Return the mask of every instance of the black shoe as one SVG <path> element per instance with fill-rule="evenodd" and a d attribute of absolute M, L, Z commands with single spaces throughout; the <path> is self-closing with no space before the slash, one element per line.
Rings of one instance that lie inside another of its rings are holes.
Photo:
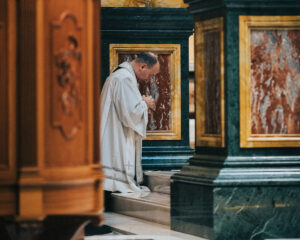
<path fill-rule="evenodd" d="M 111 227 L 107 226 L 108 225 L 96 226 L 94 225 L 90 223 L 91 224 L 88 224 L 85 228 L 85 236 L 100 235 L 102 235 L 112 233 L 112 231 Z"/>

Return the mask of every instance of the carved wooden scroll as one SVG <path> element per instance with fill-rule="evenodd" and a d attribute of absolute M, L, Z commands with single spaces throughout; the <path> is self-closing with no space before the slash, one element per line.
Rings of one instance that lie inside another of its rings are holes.
<path fill-rule="evenodd" d="M 68 13 L 63 13 L 59 21 L 52 24 L 52 59 L 52 94 L 51 92 L 52 104 L 51 108 L 52 112 L 52 125 L 59 128 L 66 139 L 73 139 L 82 123 L 81 88 L 81 79 L 82 75 L 81 73 L 82 63 L 81 38 L 82 32 L 75 15 Z"/>

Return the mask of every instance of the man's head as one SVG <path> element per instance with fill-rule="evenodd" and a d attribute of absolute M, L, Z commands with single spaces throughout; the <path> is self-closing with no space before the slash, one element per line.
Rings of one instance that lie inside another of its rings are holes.
<path fill-rule="evenodd" d="M 155 54 L 148 52 L 143 52 L 138 54 L 137 55 L 137 56 L 131 63 L 132 66 L 138 79 L 144 81 L 149 82 L 153 76 L 154 76 L 159 73 L 160 67 L 157 57 Z"/>

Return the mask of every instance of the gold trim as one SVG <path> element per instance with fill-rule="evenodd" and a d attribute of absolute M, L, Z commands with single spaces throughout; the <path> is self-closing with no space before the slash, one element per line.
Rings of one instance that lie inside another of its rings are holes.
<path fill-rule="evenodd" d="M 87 49 L 87 64 L 85 65 L 87 70 L 87 82 L 87 91 L 88 113 L 88 127 L 87 129 L 88 133 L 87 146 L 86 146 L 88 150 L 88 163 L 89 165 L 93 164 L 94 158 L 93 160 L 94 148 L 94 135 L 95 133 L 93 128 L 94 124 L 94 111 L 93 107 L 94 91 L 93 92 L 94 86 L 94 66 L 93 62 L 94 58 L 94 39 L 93 32 L 94 28 L 93 15 L 93 2 L 91 1 L 87 1 L 86 11 L 87 23 L 87 42 L 88 40 Z"/>
<path fill-rule="evenodd" d="M 254 29 L 269 30 L 278 30 L 300 29 L 300 16 L 239 16 L 239 52 L 240 60 L 239 58 L 240 74 L 240 147 L 244 148 L 261 147 L 300 147 L 300 134 L 288 134 L 284 135 L 280 134 L 251 134 L 251 104 L 250 100 L 251 94 L 251 88 L 249 79 L 251 79 L 250 68 L 251 51 L 250 47 L 250 31 Z"/>
<path fill-rule="evenodd" d="M 181 61 L 180 44 L 110 44 L 110 73 L 118 66 L 118 54 L 130 54 L 144 51 L 151 52 L 158 54 L 171 54 L 171 109 L 172 115 L 171 119 L 172 129 L 169 131 L 147 131 L 147 136 L 145 140 L 181 140 Z"/>
<path fill-rule="evenodd" d="M 149 0 L 151 1 L 142 0 L 138 1 L 134 0 L 102 0 L 101 3 L 101 7 L 146 7 L 146 3 L 149 2 L 149 7 L 158 7 L 163 8 L 161 7 L 168 8 L 186 8 L 188 5 L 183 2 L 183 0 L 166 0 L 162 1 L 158 0 Z"/>
<path fill-rule="evenodd" d="M 37 155 L 38 159 L 37 163 L 39 168 L 42 169 L 44 168 L 45 156 L 45 126 L 44 122 L 45 108 L 45 102 L 44 98 L 45 94 L 45 86 L 44 82 L 45 78 L 45 65 L 44 40 L 45 42 L 44 35 L 44 0 L 36 0 L 36 10 L 37 14 L 36 25 L 36 57 L 37 62 L 36 65 L 36 74 L 37 78 L 36 83 L 37 87 L 36 98 L 37 108 L 36 112 L 37 124 Z"/>
<path fill-rule="evenodd" d="M 223 18 L 216 18 L 208 20 L 199 22 L 195 22 L 195 67 L 196 89 L 196 146 L 224 147 L 225 147 L 225 107 L 224 84 L 224 37 L 223 22 Z M 221 87 L 221 134 L 205 134 L 205 118 L 204 85 L 204 75 L 205 71 L 204 66 L 204 57 L 205 53 L 204 44 L 204 32 L 220 32 L 221 53 L 220 57 Z"/>

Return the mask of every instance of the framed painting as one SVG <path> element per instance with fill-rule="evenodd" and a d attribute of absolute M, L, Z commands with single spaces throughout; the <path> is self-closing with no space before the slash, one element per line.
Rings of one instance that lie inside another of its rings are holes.
<path fill-rule="evenodd" d="M 245 148 L 258 147 L 300 147 L 300 16 L 240 16 L 239 21 L 239 28 L 240 40 L 239 38 L 240 56 L 239 62 L 240 70 L 240 146 Z"/>
<path fill-rule="evenodd" d="M 195 67 L 196 89 L 196 146 L 225 147 L 224 126 L 225 119 L 224 114 L 224 106 L 225 102 L 224 93 L 224 56 L 223 23 L 223 18 L 216 18 L 195 23 Z"/>
<path fill-rule="evenodd" d="M 142 95 L 152 95 L 155 101 L 156 106 L 154 111 L 149 110 L 148 115 L 147 136 L 146 140 L 181 140 L 181 69 L 180 44 L 110 44 L 110 72 L 117 68 L 119 64 L 125 61 L 130 61 L 135 58 L 137 53 L 144 52 L 150 52 L 154 53 L 158 56 L 158 60 L 160 64 L 160 73 L 151 79 L 150 84 L 140 84 L 139 88 Z"/>

